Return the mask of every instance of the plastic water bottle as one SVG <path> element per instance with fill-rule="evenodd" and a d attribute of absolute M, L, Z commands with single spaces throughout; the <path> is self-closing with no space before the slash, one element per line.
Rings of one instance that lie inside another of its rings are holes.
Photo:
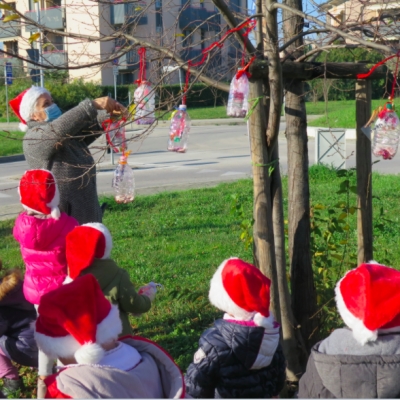
<path fill-rule="evenodd" d="M 128 203 L 134 201 L 135 189 L 135 184 L 133 171 L 126 161 L 130 152 L 124 152 L 119 161 L 114 173 L 112 185 L 114 189 L 116 203 Z"/>
<path fill-rule="evenodd" d="M 385 160 L 389 160 L 393 158 L 397 152 L 400 135 L 400 121 L 398 116 L 394 110 L 391 103 L 387 103 L 382 111 L 378 115 L 374 129 L 375 132 L 372 143 L 372 153 L 377 157 L 381 157 Z"/>
<path fill-rule="evenodd" d="M 148 81 L 143 81 L 134 92 L 134 101 L 136 106 L 135 111 L 135 117 L 136 123 L 140 125 L 145 124 L 153 124 L 155 120 L 155 116 L 154 112 L 155 108 L 155 96 L 154 91 L 151 85 Z"/>
<path fill-rule="evenodd" d="M 167 149 L 170 151 L 180 152 L 182 153 L 186 152 L 187 148 L 188 135 L 190 130 L 191 124 L 191 120 L 188 114 L 186 105 L 180 105 L 178 110 L 172 118 L 170 127 L 168 143 Z"/>
<path fill-rule="evenodd" d="M 249 85 L 248 78 L 246 74 L 242 74 L 238 79 L 236 74 L 231 82 L 228 100 L 227 111 L 227 115 L 233 117 L 240 117 L 242 118 L 246 116 L 248 109 L 248 103 Z"/>

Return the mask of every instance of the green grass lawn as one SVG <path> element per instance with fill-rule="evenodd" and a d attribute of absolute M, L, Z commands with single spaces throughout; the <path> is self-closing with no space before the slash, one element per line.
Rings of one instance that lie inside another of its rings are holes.
<path fill-rule="evenodd" d="M 22 144 L 22 140 L 25 133 L 18 131 L 14 131 L 8 132 L 0 129 L 0 156 L 5 156 L 23 153 Z"/>
<path fill-rule="evenodd" d="M 233 201 L 232 196 L 236 195 L 243 206 L 245 218 L 252 219 L 252 180 L 242 180 L 237 182 L 222 184 L 214 188 L 165 193 L 149 196 L 138 196 L 133 203 L 126 205 L 116 204 L 110 197 L 104 200 L 110 205 L 103 220 L 112 233 L 114 245 L 112 256 L 119 265 L 128 271 L 133 282 L 139 286 L 151 281 L 158 282 L 164 285 L 150 311 L 139 318 L 131 318 L 136 333 L 156 341 L 170 352 L 184 371 L 191 361 L 201 332 L 223 314 L 209 305 L 207 297 L 210 279 L 214 271 L 223 260 L 231 256 L 237 256 L 252 262 L 252 253 L 240 240 L 242 218 L 231 212 Z M 383 263 L 387 258 L 392 266 L 400 268 L 400 203 L 398 199 L 400 180 L 398 176 L 373 173 L 374 211 L 374 259 Z M 348 216 L 349 230 L 344 233 L 334 233 L 329 245 L 340 243 L 346 235 L 348 242 L 344 265 L 340 266 L 340 261 L 332 258 L 332 263 L 321 272 L 316 268 L 315 272 L 320 304 L 327 296 L 331 299 L 333 285 L 355 259 L 357 238 L 356 214 Z M 332 218 L 332 209 L 337 202 L 346 202 L 347 194 L 336 194 L 343 179 L 337 176 L 335 172 L 320 166 L 312 166 L 310 170 L 310 185 L 312 205 L 321 204 L 327 208 L 321 211 L 321 217 L 327 221 Z M 0 221 L 0 253 L 5 269 L 22 265 L 19 249 L 12 236 L 13 220 Z M 23 373 L 29 389 L 22 396 L 31 397 L 36 376 L 28 369 L 24 368 Z M 285 205 L 287 209 L 287 177 L 283 178 Z M 337 319 L 330 318 L 324 331 L 332 328 Z M 352 192 L 349 196 L 349 206 L 355 205 L 356 197 Z M 321 249 L 325 243 L 317 236 Z M 332 301 L 329 313 L 335 314 Z M 323 232 L 325 222 L 320 222 L 320 227 Z M 349 180 L 354 184 L 354 175 Z"/>
<path fill-rule="evenodd" d="M 327 105 L 328 114 L 308 123 L 309 126 L 340 128 L 356 128 L 355 115 L 355 100 L 348 100 L 344 101 L 329 101 Z M 306 106 L 307 114 L 310 115 L 325 114 L 325 103 L 323 102 L 312 103 L 307 101 Z M 386 100 L 372 100 L 372 109 L 371 111 L 385 104 Z M 399 110 L 400 102 L 396 104 Z"/>
<path fill-rule="evenodd" d="M 228 118 L 226 111 L 226 106 L 207 107 L 195 108 L 190 108 L 190 103 L 188 106 L 188 113 L 191 119 L 211 119 Z M 167 120 L 171 118 L 171 112 L 163 111 L 156 111 L 156 117 L 161 120 Z"/>

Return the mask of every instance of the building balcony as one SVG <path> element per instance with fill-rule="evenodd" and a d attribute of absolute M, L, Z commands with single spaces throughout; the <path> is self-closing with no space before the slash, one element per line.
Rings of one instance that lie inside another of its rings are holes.
<path fill-rule="evenodd" d="M 57 50 L 59 51 L 43 52 L 42 57 L 42 61 L 44 66 L 55 67 L 65 67 L 68 65 L 68 61 L 67 52 L 62 50 Z"/>
<path fill-rule="evenodd" d="M 53 7 L 49 8 L 40 10 L 40 24 L 50 29 L 64 29 L 65 25 L 65 7 Z M 29 11 L 25 13 L 25 16 L 37 22 L 37 11 Z M 36 27 L 32 25 L 26 25 L 26 32 L 33 32 L 38 31 Z"/>
<path fill-rule="evenodd" d="M 137 2 L 135 3 L 125 3 L 115 4 L 111 5 L 110 21 L 112 25 L 119 25 L 135 23 L 142 25 L 147 24 L 147 16 L 142 14 L 147 4 L 143 2 Z"/>
<path fill-rule="evenodd" d="M 220 14 L 216 11 L 210 11 L 204 8 L 200 7 L 199 8 L 190 6 L 180 10 L 179 19 L 179 28 L 182 30 L 192 30 L 197 28 L 201 25 L 201 29 L 207 30 L 214 31 L 220 28 L 219 26 L 221 22 Z M 203 22 L 207 20 L 206 24 Z"/>
<path fill-rule="evenodd" d="M 139 55 L 138 55 L 136 50 L 132 50 L 127 53 L 120 57 L 119 56 L 118 65 L 118 69 L 121 70 L 135 70 L 138 68 L 139 62 Z"/>
<path fill-rule="evenodd" d="M 4 22 L 0 19 L 0 38 L 6 38 L 20 36 L 21 32 L 21 23 L 18 21 L 14 21 Z"/>

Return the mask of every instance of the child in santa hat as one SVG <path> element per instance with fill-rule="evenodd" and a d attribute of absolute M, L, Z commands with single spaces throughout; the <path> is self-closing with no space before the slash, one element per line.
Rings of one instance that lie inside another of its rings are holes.
<path fill-rule="evenodd" d="M 213 326 L 202 334 L 199 343 L 199 348 L 194 357 L 193 363 L 189 366 L 185 379 L 187 393 L 194 398 L 268 398 L 278 395 L 283 388 L 285 381 L 285 359 L 279 343 L 279 325 L 269 310 L 270 300 L 270 280 L 266 277 L 255 267 L 237 258 L 231 258 L 223 262 L 217 270 L 211 280 L 209 296 L 210 302 L 219 309 L 225 312 L 223 319 L 216 320 Z"/>
<path fill-rule="evenodd" d="M 47 391 L 46 398 L 183 398 L 185 394 L 184 380 L 181 372 L 169 354 L 159 346 L 149 340 L 135 336 L 127 336 L 118 340 L 122 327 L 117 306 L 112 304 L 105 298 L 95 277 L 91 274 L 87 274 L 62 287 L 43 296 L 35 329 L 35 337 L 40 348 L 50 356 L 59 358 L 65 367 L 56 374 L 46 379 Z"/>
<path fill-rule="evenodd" d="M 140 314 L 146 312 L 151 308 L 151 302 L 155 299 L 156 291 L 156 286 L 153 284 L 149 284 L 140 288 L 137 293 L 127 271 L 121 268 L 109 257 L 112 249 L 112 238 L 110 233 L 106 226 L 100 223 L 88 223 L 75 228 L 67 235 L 66 242 L 66 254 L 68 266 L 68 276 L 67 281 L 73 280 L 80 276 L 88 274 L 92 274 L 96 277 L 105 296 L 113 304 L 118 305 L 121 321 L 122 319 L 122 335 L 132 334 L 133 330 L 129 322 L 129 317 L 128 313 Z"/>
<path fill-rule="evenodd" d="M 17 217 L 13 231 L 14 237 L 19 243 L 26 269 L 23 290 L 26 299 L 37 308 L 40 302 L 42 295 L 61 286 L 67 275 L 67 266 L 65 250 L 67 234 L 79 224 L 74 218 L 64 213 L 60 213 L 58 206 L 59 200 L 59 192 L 54 176 L 50 171 L 38 169 L 25 172 L 20 181 L 19 186 L 20 201 L 25 211 Z M 38 383 L 40 388 L 41 380 L 52 373 L 54 361 L 39 351 L 39 373 L 40 379 Z"/>
<path fill-rule="evenodd" d="M 343 278 L 338 282 L 335 289 L 337 307 L 340 315 L 347 327 L 334 330 L 328 337 L 314 346 L 308 361 L 306 373 L 302 376 L 299 386 L 299 398 L 400 398 L 400 390 L 400 272 L 391 268 L 372 261 L 347 272 Z"/>
<path fill-rule="evenodd" d="M 36 312 L 32 304 L 26 301 L 22 291 L 23 281 L 23 273 L 18 269 L 10 269 L 5 272 L 0 280 L 0 377 L 3 381 L 3 392 L 8 395 L 13 393 L 19 389 L 23 389 L 23 383 L 19 375 L 17 367 L 13 365 L 12 361 L 16 362 L 21 365 L 32 367 L 37 367 L 38 363 L 38 350 L 34 336 L 33 326 L 31 325 L 36 319 Z M 2 263 L 0 259 L 0 271 L 2 268 Z"/>

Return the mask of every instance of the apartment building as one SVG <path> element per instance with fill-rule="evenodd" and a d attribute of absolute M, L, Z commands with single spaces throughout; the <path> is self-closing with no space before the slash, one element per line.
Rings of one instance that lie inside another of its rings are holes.
<path fill-rule="evenodd" d="M 5 0 L 14 8 L 33 21 L 39 21 L 41 25 L 60 32 L 60 34 L 43 30 L 42 35 L 42 63 L 50 67 L 68 67 L 69 79 L 80 78 L 89 81 L 95 81 L 102 85 L 113 85 L 113 62 L 103 62 L 112 58 L 118 69 L 117 81 L 121 84 L 133 83 L 138 77 L 139 58 L 136 48 L 114 59 L 116 53 L 122 54 L 130 43 L 124 39 L 96 40 L 120 31 L 129 33 L 138 38 L 148 41 L 177 53 L 186 60 L 193 59 L 198 60 L 203 49 L 219 38 L 224 25 L 211 0 L 143 0 L 132 3 L 116 0 L 108 2 L 101 2 L 85 0 L 39 0 L 39 14 L 34 0 Z M 16 20 L 7 22 L 0 19 L 0 41 L 7 52 L 34 60 L 38 60 L 38 41 L 30 43 L 29 39 L 33 33 L 37 32 L 37 27 L 27 21 Z M 154 52 L 148 52 L 147 74 L 150 79 L 156 80 L 165 75 L 168 82 L 179 82 L 182 76 L 174 63 L 167 58 L 162 59 Z M 212 60 L 209 69 L 214 69 L 223 74 L 242 55 L 233 43 L 228 43 Z M 31 74 L 35 74 L 36 67 L 29 63 L 22 64 L 19 59 L 0 54 L 0 63 L 7 61 Z M 231 7 L 234 11 L 246 14 L 246 0 L 229 0 Z M 76 37 L 63 37 L 64 32 L 77 35 Z M 3 17 L 13 12 L 5 10 Z M 79 68 L 84 65 L 88 67 Z"/>
<path fill-rule="evenodd" d="M 358 24 L 362 23 L 365 28 L 368 28 L 372 35 L 368 35 L 361 33 L 362 38 L 369 40 L 387 42 L 398 42 L 400 39 L 400 1 L 386 0 L 371 1 L 349 0 L 331 0 L 321 5 L 321 9 L 327 12 L 326 19 L 328 23 L 334 26 L 339 26 L 345 24 Z M 379 20 L 382 15 L 387 17 L 383 20 Z"/>

